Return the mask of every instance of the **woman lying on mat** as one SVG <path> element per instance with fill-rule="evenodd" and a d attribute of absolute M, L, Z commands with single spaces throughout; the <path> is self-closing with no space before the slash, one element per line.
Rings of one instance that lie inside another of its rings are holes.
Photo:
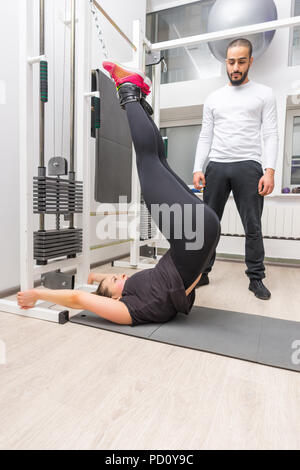
<path fill-rule="evenodd" d="M 145 99 L 150 92 L 151 82 L 143 73 L 124 68 L 116 63 L 106 61 L 102 65 L 110 74 L 116 85 L 121 106 L 126 112 L 136 153 L 136 160 L 141 189 L 145 203 L 159 229 L 170 243 L 170 248 L 154 268 L 143 270 L 129 277 L 122 275 L 103 275 L 103 278 L 91 273 L 89 282 L 99 281 L 99 286 L 95 294 L 74 290 L 60 290 L 34 289 L 18 293 L 18 303 L 23 308 L 32 308 L 38 299 L 48 301 L 71 308 L 91 311 L 103 318 L 115 323 L 133 325 L 151 322 L 160 323 L 169 321 L 179 312 L 188 314 L 195 300 L 195 287 L 218 242 L 220 234 L 220 224 L 215 212 L 202 202 L 168 165 L 165 155 L 163 141 L 155 124 L 150 116 L 152 109 Z M 169 215 L 168 224 L 163 223 L 163 216 L 152 209 L 162 206 L 170 208 L 175 207 L 180 210 Z M 187 236 L 187 225 L 191 226 Z"/>

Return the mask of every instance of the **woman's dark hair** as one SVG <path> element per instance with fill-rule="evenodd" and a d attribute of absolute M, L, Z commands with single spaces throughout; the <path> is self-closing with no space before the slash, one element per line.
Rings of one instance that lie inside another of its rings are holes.
<path fill-rule="evenodd" d="M 240 46 L 248 47 L 249 53 L 249 58 L 253 57 L 252 56 L 252 50 L 253 52 L 252 44 L 248 39 L 242 38 L 237 38 L 230 42 L 227 48 L 226 55 L 227 57 L 228 50 L 233 47 Z"/>
<path fill-rule="evenodd" d="M 97 289 L 93 294 L 97 295 L 111 298 L 112 296 L 108 288 L 104 286 L 103 287 L 103 283 L 105 279 L 103 279 L 99 284 Z"/>

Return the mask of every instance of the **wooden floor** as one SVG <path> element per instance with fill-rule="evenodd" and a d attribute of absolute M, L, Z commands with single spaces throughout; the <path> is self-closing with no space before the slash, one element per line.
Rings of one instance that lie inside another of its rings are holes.
<path fill-rule="evenodd" d="M 0 312 L 0 339 L 6 344 L 6 364 L 0 366 L 0 449 L 177 449 L 300 449 L 300 374 L 215 355 L 154 342 L 69 323 L 61 325 Z M 218 261 L 215 266 L 210 285 L 197 290 L 196 304 L 211 307 L 300 321 L 300 269 L 284 267 L 268 266 L 266 284 L 273 293 L 270 301 L 257 300 L 249 290 L 244 264 Z M 135 272 L 129 269 L 114 268 L 113 272 Z M 112 271 L 111 266 L 104 266 L 101 271 Z"/>

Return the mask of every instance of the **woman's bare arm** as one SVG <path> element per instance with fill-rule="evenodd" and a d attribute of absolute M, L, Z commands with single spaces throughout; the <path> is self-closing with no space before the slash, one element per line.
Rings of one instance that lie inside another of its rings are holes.
<path fill-rule="evenodd" d="M 88 310 L 112 322 L 122 324 L 131 324 L 132 320 L 128 309 L 124 303 L 114 299 L 95 295 L 87 292 L 76 290 L 31 289 L 30 290 L 19 292 L 17 296 L 18 304 L 24 309 L 33 308 L 37 300 L 43 300 L 71 308 L 76 309 Z"/>
<path fill-rule="evenodd" d="M 29 308 L 33 306 L 37 300 L 42 300 L 54 303 L 60 305 L 75 309 L 79 309 L 82 307 L 78 301 L 78 292 L 80 291 L 75 290 L 63 289 L 59 290 L 49 289 L 44 288 L 42 289 L 33 289 L 26 291 L 18 293 L 18 298 L 19 304 L 24 304 L 23 307 L 29 306 Z"/>
<path fill-rule="evenodd" d="M 87 310 L 93 312 L 101 317 L 118 324 L 131 324 L 132 320 L 131 316 L 126 305 L 118 300 L 106 297 L 94 295 L 83 291 L 77 291 L 77 300 L 80 305 L 82 309 Z"/>

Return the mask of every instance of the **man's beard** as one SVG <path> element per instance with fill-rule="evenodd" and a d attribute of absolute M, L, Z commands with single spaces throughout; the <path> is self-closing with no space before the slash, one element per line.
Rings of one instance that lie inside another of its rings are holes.
<path fill-rule="evenodd" d="M 238 86 L 242 84 L 247 77 L 249 69 L 249 66 L 247 70 L 247 71 L 242 75 L 240 79 L 236 80 L 234 80 L 232 79 L 230 74 L 229 74 L 227 70 L 227 73 L 228 77 L 230 81 L 233 86 Z"/>

